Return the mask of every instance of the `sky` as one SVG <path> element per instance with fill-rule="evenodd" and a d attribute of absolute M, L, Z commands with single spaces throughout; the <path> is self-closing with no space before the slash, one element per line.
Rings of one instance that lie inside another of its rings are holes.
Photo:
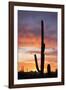
<path fill-rule="evenodd" d="M 45 51 L 45 65 L 44 72 L 47 72 L 47 65 L 50 64 L 51 66 L 51 70 L 54 71 L 57 69 L 57 12 L 50 12 L 34 11 L 26 11 L 18 10 L 18 71 L 30 72 L 31 71 L 37 71 L 36 69 L 34 55 L 35 54 L 37 55 L 39 68 L 40 68 L 41 60 L 41 20 L 43 20 L 44 24 L 44 35 Z"/>

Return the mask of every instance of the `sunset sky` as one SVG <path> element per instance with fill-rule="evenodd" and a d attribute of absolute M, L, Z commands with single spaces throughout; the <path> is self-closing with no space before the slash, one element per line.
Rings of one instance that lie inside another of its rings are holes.
<path fill-rule="evenodd" d="M 34 55 L 35 54 L 37 55 L 39 68 L 40 68 L 40 64 L 41 58 L 40 54 L 41 52 L 41 20 L 43 20 L 44 24 L 44 35 L 45 51 L 45 66 L 44 71 L 47 72 L 47 64 L 50 64 L 51 66 L 51 70 L 54 71 L 56 70 L 57 66 L 57 12 L 43 12 L 39 11 L 41 12 L 35 11 L 37 12 L 33 11 L 26 11 L 18 10 L 18 71 L 30 72 L 31 71 L 37 71 L 36 68 L 35 64 Z"/>

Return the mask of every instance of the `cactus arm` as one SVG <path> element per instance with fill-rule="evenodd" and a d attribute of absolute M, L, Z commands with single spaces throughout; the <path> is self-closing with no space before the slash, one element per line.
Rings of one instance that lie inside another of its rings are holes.
<path fill-rule="evenodd" d="M 38 72 L 40 72 L 37 61 L 37 57 L 36 54 L 34 55 L 36 67 Z"/>

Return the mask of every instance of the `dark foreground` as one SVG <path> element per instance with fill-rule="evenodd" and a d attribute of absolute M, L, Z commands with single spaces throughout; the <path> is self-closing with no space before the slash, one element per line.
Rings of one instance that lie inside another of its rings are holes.
<path fill-rule="evenodd" d="M 38 72 L 18 72 L 18 79 L 28 79 L 41 78 L 50 78 L 57 77 L 57 72 L 46 73 L 42 74 Z"/>

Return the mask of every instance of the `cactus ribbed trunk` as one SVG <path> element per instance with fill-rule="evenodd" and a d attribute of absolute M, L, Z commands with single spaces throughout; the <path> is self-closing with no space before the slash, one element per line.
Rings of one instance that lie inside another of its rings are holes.
<path fill-rule="evenodd" d="M 41 21 L 41 73 L 45 72 L 44 71 L 44 51 L 45 47 L 44 40 L 44 30 L 43 32 L 44 28 L 43 25 L 43 21 Z"/>
<path fill-rule="evenodd" d="M 44 30 L 43 23 L 43 19 L 41 22 L 41 69 L 39 71 L 38 63 L 37 62 L 37 58 L 36 54 L 34 55 L 36 67 L 37 71 L 43 74 L 44 72 L 44 63 L 45 57 L 44 52 L 45 48 L 44 39 Z"/>

